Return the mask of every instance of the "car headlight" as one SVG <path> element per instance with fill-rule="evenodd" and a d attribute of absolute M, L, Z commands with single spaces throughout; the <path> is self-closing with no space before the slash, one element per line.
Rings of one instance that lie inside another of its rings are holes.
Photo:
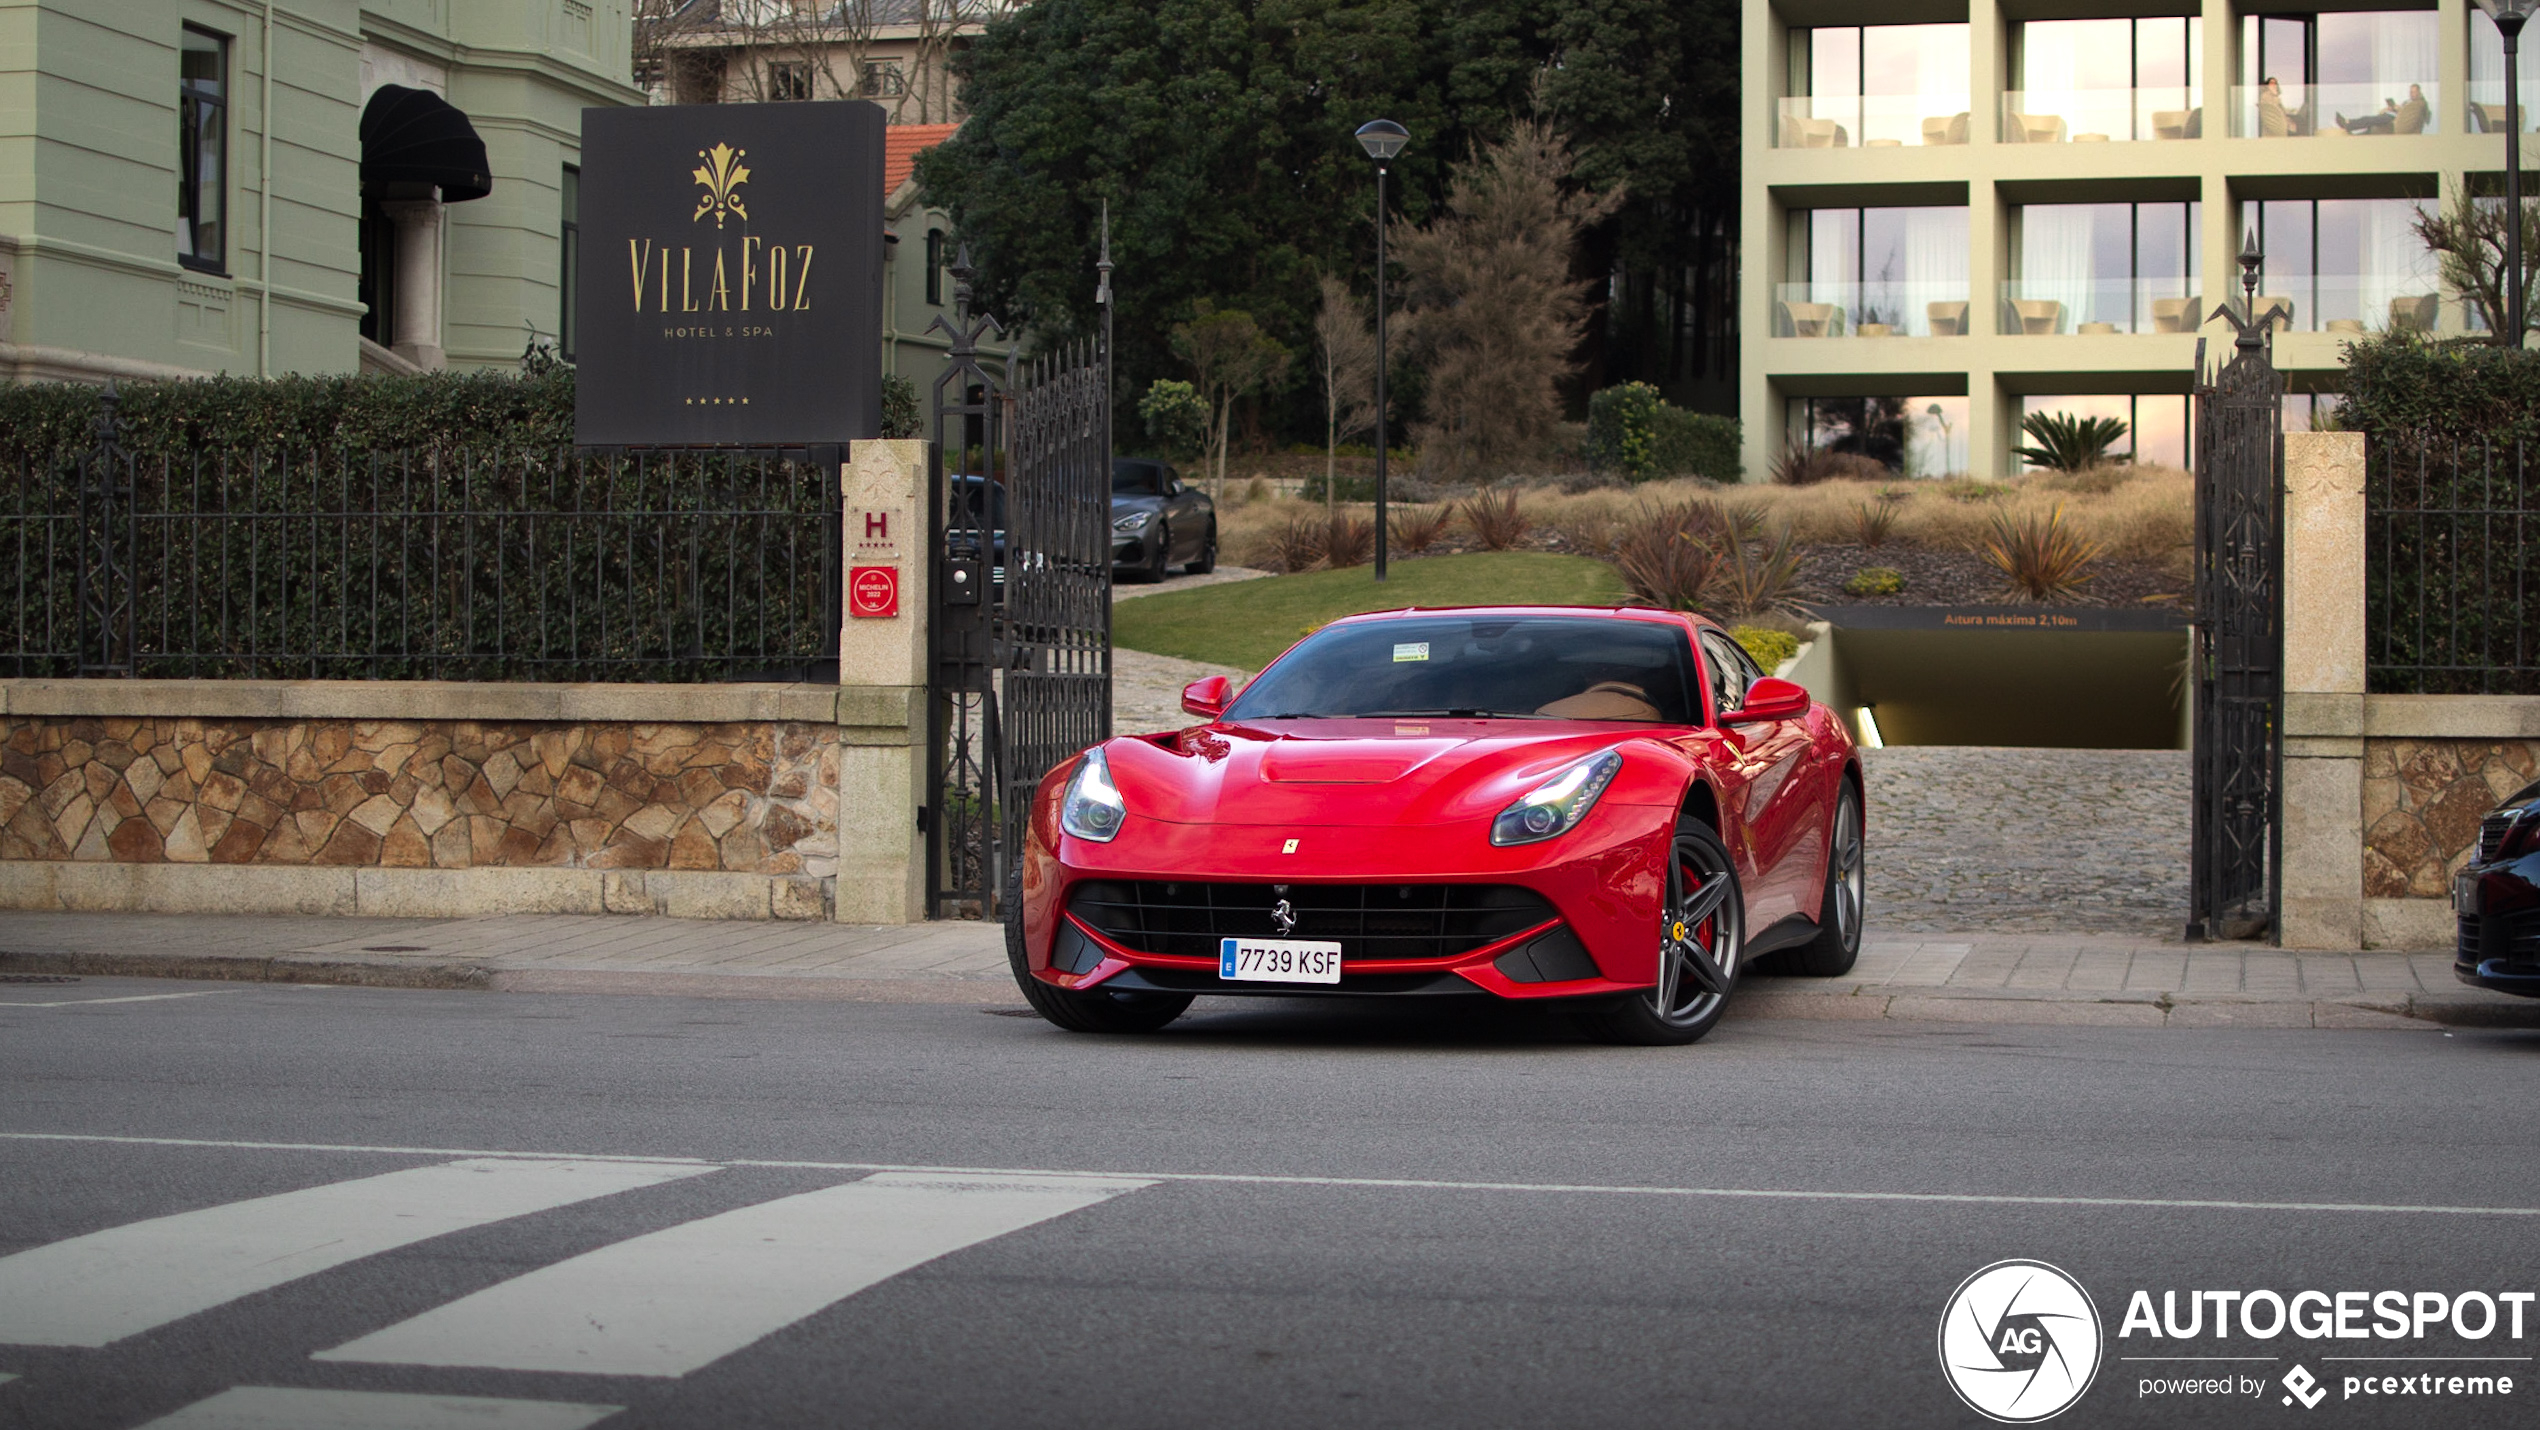
<path fill-rule="evenodd" d="M 1100 749 L 1089 750 L 1068 784 L 1062 804 L 1060 824 L 1067 834 L 1094 842 L 1109 842 L 1117 836 L 1125 817 L 1125 805 L 1111 777 L 1107 761 Z"/>
<path fill-rule="evenodd" d="M 1112 524 L 1114 530 L 1120 532 L 1132 532 L 1142 529 L 1151 523 L 1156 514 L 1151 510 L 1140 510 L 1115 518 Z"/>
<path fill-rule="evenodd" d="M 1501 812 L 1494 820 L 1489 841 L 1496 846 L 1520 845 L 1551 839 L 1572 829 L 1583 819 L 1619 771 L 1623 760 L 1618 750 L 1608 749 L 1570 764 Z"/>

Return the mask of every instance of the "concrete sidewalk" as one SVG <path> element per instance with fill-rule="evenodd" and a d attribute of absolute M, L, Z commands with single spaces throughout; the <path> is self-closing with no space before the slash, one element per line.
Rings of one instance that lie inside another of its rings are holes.
<path fill-rule="evenodd" d="M 699 996 L 1019 1005 L 997 924 L 952 922 L 892 927 L 565 915 L 416 920 L 0 912 L 0 973 L 147 976 L 533 992 L 659 993 Z M 2289 953 L 2253 945 L 2186 945 L 2094 936 L 1879 934 L 1874 930 L 1854 971 L 1843 979 L 1751 978 L 1732 1003 L 1731 1016 L 2140 1026 L 2425 1027 L 2440 1024 L 2540 1027 L 2540 1003 L 2458 985 L 2447 953 Z"/>

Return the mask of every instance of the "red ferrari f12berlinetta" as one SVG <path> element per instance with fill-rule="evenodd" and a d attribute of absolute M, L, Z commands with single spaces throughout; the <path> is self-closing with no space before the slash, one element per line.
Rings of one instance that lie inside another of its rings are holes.
<path fill-rule="evenodd" d="M 1300 640 L 1237 694 L 1223 677 L 1191 684 L 1182 704 L 1200 723 L 1174 733 L 1115 737 L 1054 768 L 1038 788 L 1006 893 L 1009 956 L 1024 994 L 1049 1022 L 1086 1033 L 1161 1029 L 1201 994 L 1427 996 L 1570 1001 L 1596 1035 L 1621 1043 L 1682 1044 L 1709 1032 L 1745 971 L 1767 958 L 1791 972 L 1832 977 L 1852 967 L 1862 934 L 1865 864 L 1861 759 L 1843 722 L 1795 683 L 1767 676 L 1726 632 L 1702 616 L 1638 608 L 1494 607 L 1406 610 L 1342 618 Z"/>

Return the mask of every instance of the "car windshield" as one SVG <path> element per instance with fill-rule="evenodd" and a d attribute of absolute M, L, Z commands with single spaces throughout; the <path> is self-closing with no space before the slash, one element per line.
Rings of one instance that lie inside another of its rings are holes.
<path fill-rule="evenodd" d="M 1111 481 L 1111 490 L 1114 495 L 1149 496 L 1165 495 L 1163 469 L 1153 465 L 1124 463 L 1115 466 Z"/>
<path fill-rule="evenodd" d="M 1562 616 L 1435 616 L 1332 626 L 1307 639 L 1254 682 L 1226 714 L 1232 720 L 1357 717 L 1536 718 L 1699 724 L 1688 641 L 1682 627 L 1652 621 Z"/>

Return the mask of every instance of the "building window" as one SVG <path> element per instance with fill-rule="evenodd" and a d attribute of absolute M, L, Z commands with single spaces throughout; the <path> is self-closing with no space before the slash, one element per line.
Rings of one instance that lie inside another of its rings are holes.
<path fill-rule="evenodd" d="M 2200 202 L 2033 204 L 2018 209 L 2012 267 L 2018 276 L 2006 283 L 2000 331 L 2006 334 L 2187 333 L 2198 329 Z"/>
<path fill-rule="evenodd" d="M 2079 418 L 2112 418 L 2126 425 L 2125 433 L 2108 449 L 2110 457 L 2130 457 L 2134 462 L 2184 468 L 2188 461 L 2191 398 L 2184 394 L 2122 394 L 2035 396 L 2023 398 L 2023 418 L 2043 413 L 2057 413 Z M 2013 435 L 2012 446 L 2033 445 L 2024 432 Z M 2022 470 L 2036 470 L 2024 462 Z"/>
<path fill-rule="evenodd" d="M 772 102 L 808 101 L 812 96 L 812 77 L 810 65 L 802 61 L 775 61 L 768 64 L 769 97 Z"/>
<path fill-rule="evenodd" d="M 1962 395 L 1884 396 L 1789 398 L 1785 443 L 1791 448 L 1857 455 L 1907 477 L 1938 477 L 1962 474 L 1968 469 L 1968 398 Z"/>
<path fill-rule="evenodd" d="M 2257 304 L 2275 312 L 2279 323 L 2292 330 L 2358 334 L 2390 328 L 2432 331 L 2440 306 L 2439 268 L 2413 230 L 2421 201 L 2406 199 L 2265 200 L 2249 204 L 2263 260 Z"/>
<path fill-rule="evenodd" d="M 2184 17 L 2033 21 L 2017 28 L 2019 88 L 2005 96 L 2003 142 L 2117 141 L 2192 138 L 2202 135 L 2201 23 Z"/>
<path fill-rule="evenodd" d="M 902 95 L 905 87 L 902 69 L 898 60 L 865 62 L 862 69 L 861 92 L 865 97 L 886 97 Z"/>
<path fill-rule="evenodd" d="M 929 229 L 926 239 L 925 301 L 930 305 L 939 307 L 943 305 L 944 233 L 940 230 Z"/>
<path fill-rule="evenodd" d="M 1783 102 L 1777 146 L 1802 148 L 1967 143 L 1970 63 L 1969 26 L 1952 24 L 1812 28 L 1790 30 L 1790 98 Z"/>
<path fill-rule="evenodd" d="M 1792 210 L 1791 263 L 1794 281 L 1778 285 L 1774 328 L 1777 336 L 1963 336 L 1967 330 L 1968 258 L 1967 210 L 1962 206 L 1921 206 Z"/>
<path fill-rule="evenodd" d="M 180 94 L 178 259 L 187 268 L 224 273 L 226 266 L 227 222 L 228 40 L 189 27 L 183 31 L 180 58 Z"/>
<path fill-rule="evenodd" d="M 2438 20 L 2434 10 L 2251 15 L 2243 17 L 2240 80 L 2234 104 L 2235 135 L 2261 137 L 2292 137 L 2340 131 L 2359 135 L 2437 132 Z"/>
<path fill-rule="evenodd" d="M 2503 133 L 2506 127 L 2504 70 L 2501 37 L 2492 21 L 2479 14 L 2470 16 L 2469 121 L 2473 132 Z M 2517 74 L 2524 132 L 2531 132 L 2534 100 L 2540 97 L 2540 36 L 2531 36 L 2517 48 Z"/>
<path fill-rule="evenodd" d="M 560 259 L 559 355 L 567 362 L 575 362 L 578 348 L 576 319 L 579 275 L 578 250 L 578 201 L 579 169 L 567 164 L 562 171 L 561 192 Z"/>

